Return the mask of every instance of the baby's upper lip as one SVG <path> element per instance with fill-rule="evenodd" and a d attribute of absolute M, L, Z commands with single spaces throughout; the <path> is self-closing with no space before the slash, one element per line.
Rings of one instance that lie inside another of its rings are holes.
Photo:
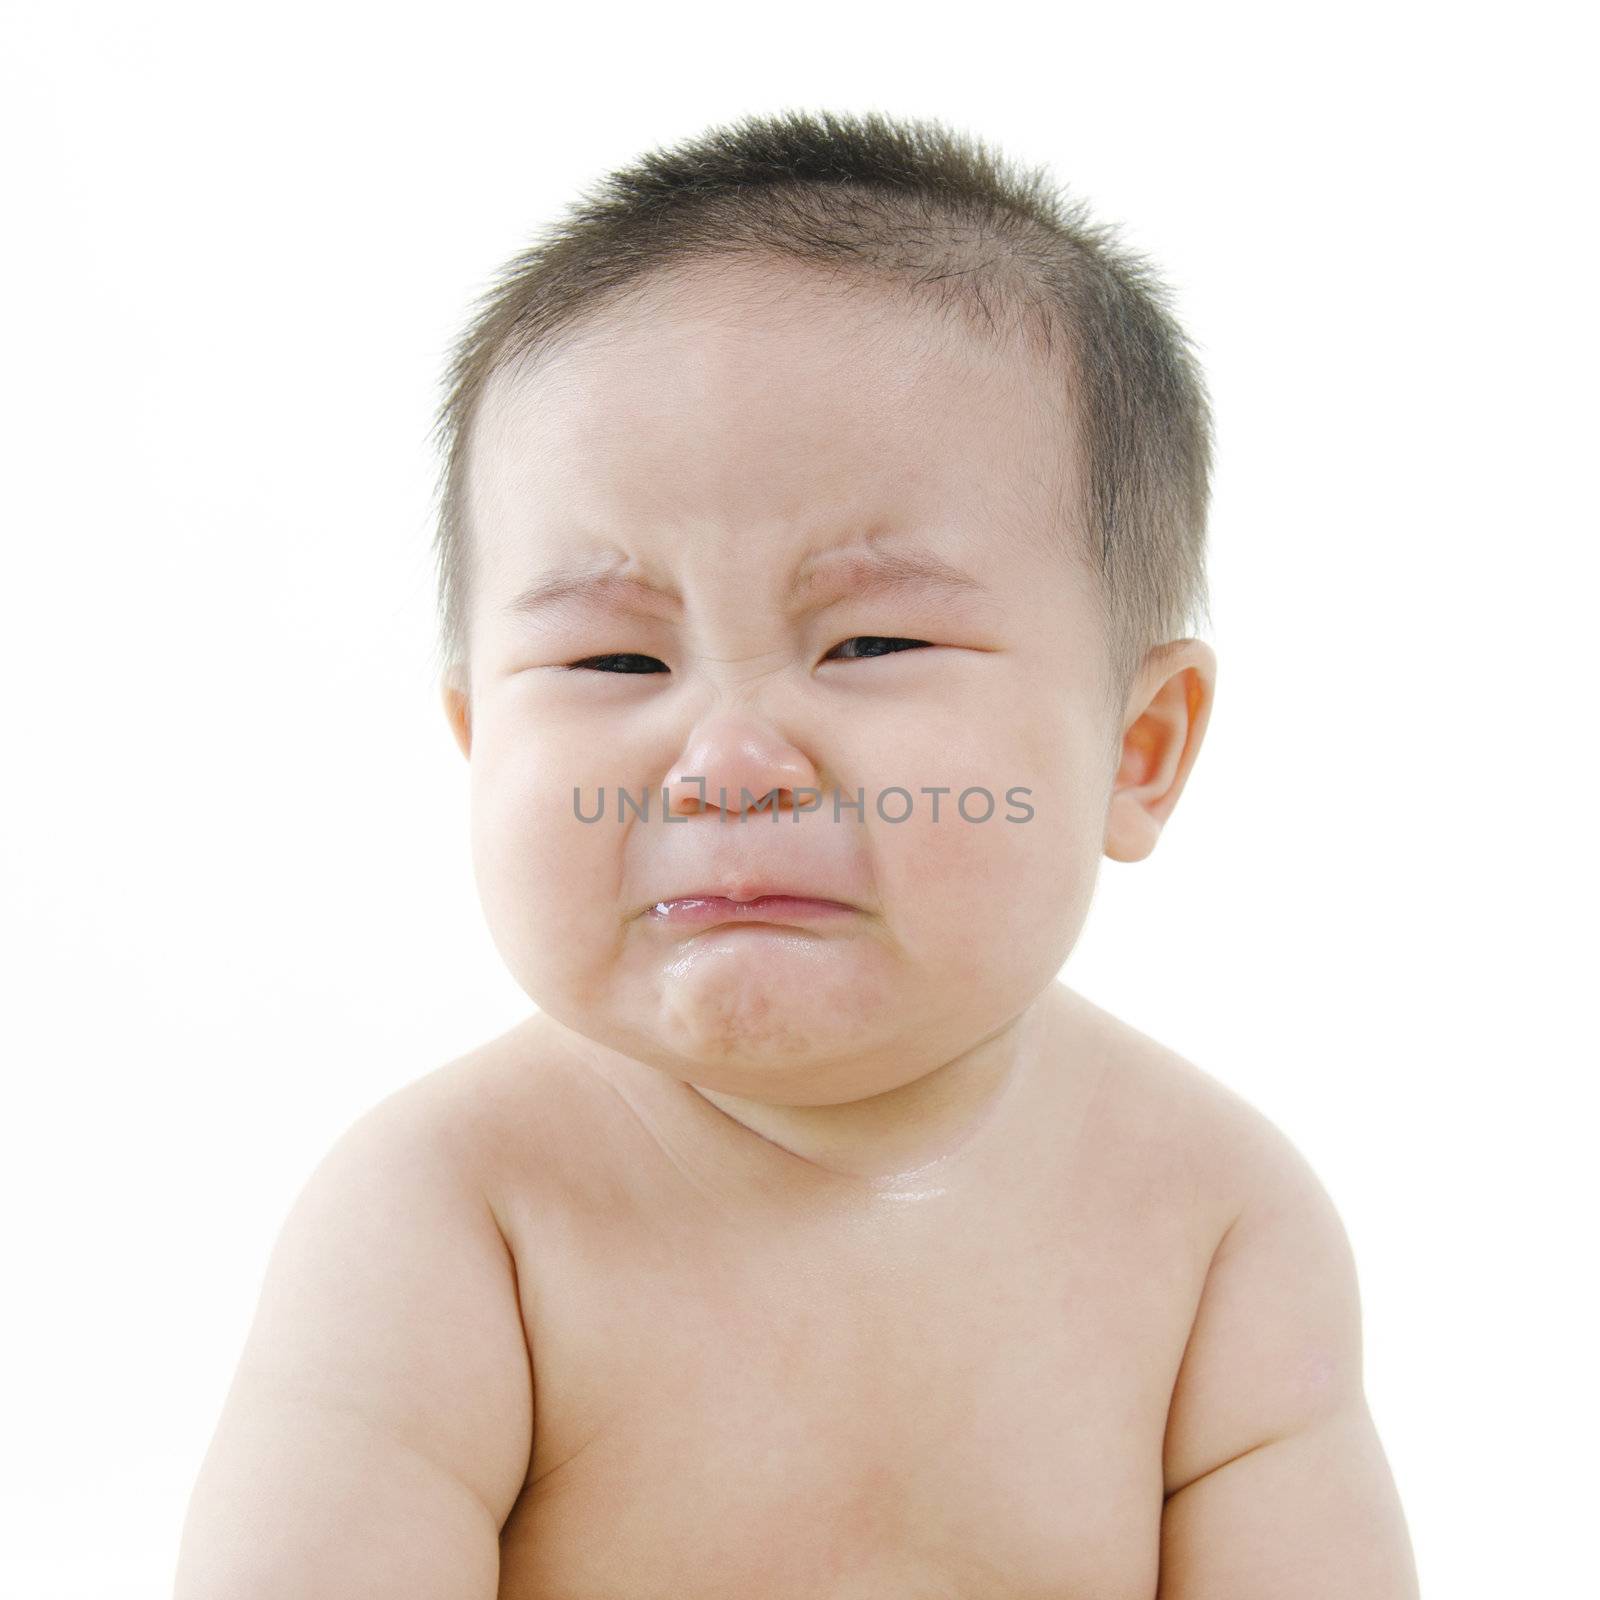
<path fill-rule="evenodd" d="M 749 901 L 765 897 L 785 896 L 801 899 L 827 901 L 856 909 L 853 902 L 829 891 L 770 879 L 745 878 L 720 880 L 700 887 L 685 889 L 656 897 L 652 904 L 670 903 L 677 900 L 720 898 L 735 901 Z"/>

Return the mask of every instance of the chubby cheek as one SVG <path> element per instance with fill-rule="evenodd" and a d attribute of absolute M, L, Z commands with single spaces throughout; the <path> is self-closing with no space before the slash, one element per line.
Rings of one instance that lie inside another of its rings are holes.
<path fill-rule="evenodd" d="M 600 820 L 584 824 L 574 810 L 573 791 L 579 764 L 561 759 L 561 751 L 526 740 L 475 741 L 472 769 L 472 858 L 477 887 L 490 935 L 516 982 L 537 1004 L 594 998 L 603 964 L 616 953 L 620 940 L 622 836 L 614 804 Z M 580 798 L 587 815 L 596 812 L 593 782 Z"/>
<path fill-rule="evenodd" d="M 929 798 L 920 794 L 909 820 L 891 826 L 873 818 L 876 872 L 893 936 L 916 966 L 948 983 L 1005 991 L 1025 1000 L 1060 971 L 1084 923 L 1095 883 L 1101 846 L 1091 785 L 1069 780 L 1072 764 L 1064 751 L 1032 751 L 1022 739 L 1007 754 L 973 763 L 969 772 L 945 765 L 945 776 L 927 781 L 951 785 L 952 793 L 939 797 L 937 821 Z M 972 788 L 960 804 L 963 784 Z"/>

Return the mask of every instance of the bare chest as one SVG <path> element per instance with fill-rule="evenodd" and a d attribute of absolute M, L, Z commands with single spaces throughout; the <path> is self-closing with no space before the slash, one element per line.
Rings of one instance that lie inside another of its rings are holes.
<path fill-rule="evenodd" d="M 544 1238 L 525 1307 L 536 1372 L 534 1451 L 528 1482 L 501 1535 L 504 1600 L 750 1600 L 958 1597 L 968 1600 L 1150 1599 L 1156 1587 L 1166 1410 L 1203 1270 L 1185 1229 L 1061 1186 L 976 1212 L 961 1196 L 916 1200 L 856 1219 L 731 1219 L 712 1204 L 612 1211 Z"/>

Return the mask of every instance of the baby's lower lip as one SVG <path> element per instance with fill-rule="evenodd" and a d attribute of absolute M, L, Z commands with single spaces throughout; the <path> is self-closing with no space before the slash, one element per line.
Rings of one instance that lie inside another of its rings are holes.
<path fill-rule="evenodd" d="M 657 903 L 650 908 L 650 920 L 673 926 L 700 926 L 723 922 L 796 923 L 829 920 L 854 915 L 854 908 L 832 901 L 785 896 L 765 896 L 749 901 L 737 901 L 721 897 L 695 897 Z"/>

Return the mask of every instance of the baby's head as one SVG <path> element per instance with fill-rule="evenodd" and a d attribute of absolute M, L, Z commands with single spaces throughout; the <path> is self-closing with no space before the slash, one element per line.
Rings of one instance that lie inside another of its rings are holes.
<path fill-rule="evenodd" d="M 1009 1026 L 1056 977 L 1084 925 L 1102 854 L 1133 861 L 1148 854 L 1188 775 L 1210 710 L 1215 658 L 1188 630 L 1205 612 L 1204 544 L 1210 449 L 1205 388 L 1158 282 L 1074 204 L 937 125 L 821 114 L 750 119 L 629 167 L 501 276 L 457 350 L 439 423 L 445 448 L 439 544 L 444 704 L 471 769 L 474 866 L 491 933 L 517 982 L 545 1013 L 590 1038 L 711 1091 L 794 1107 L 853 1101 L 906 1084 Z M 693 906 L 697 895 L 742 900 L 785 890 L 845 908 Z"/>

